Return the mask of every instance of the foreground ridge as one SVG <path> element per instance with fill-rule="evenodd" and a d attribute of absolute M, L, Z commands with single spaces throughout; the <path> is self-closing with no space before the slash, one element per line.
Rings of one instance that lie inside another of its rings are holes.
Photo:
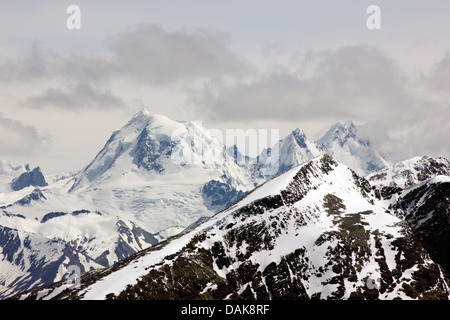
<path fill-rule="evenodd" d="M 278 135 L 273 136 L 275 144 L 266 148 L 255 158 L 241 154 L 236 145 L 230 146 L 201 125 L 201 121 L 176 121 L 142 108 L 121 128 L 113 132 L 102 148 L 87 166 L 78 171 L 45 177 L 38 167 L 31 172 L 29 166 L 17 166 L 6 161 L 0 161 L 0 255 L 0 300 L 36 286 L 53 283 L 66 277 L 70 268 L 77 267 L 80 273 L 109 266 L 139 251 L 195 226 L 237 201 L 260 184 L 322 154 L 329 154 L 350 167 L 360 176 L 388 165 L 367 139 L 363 139 L 356 126 L 350 121 L 332 126 L 323 137 L 316 141 L 310 141 L 302 130 L 297 128 L 277 143 Z"/>
<path fill-rule="evenodd" d="M 15 295 L 14 299 L 392 299 L 446 299 L 450 297 L 449 280 L 443 267 L 434 261 L 415 233 L 417 229 L 403 214 L 404 208 L 418 198 L 408 189 L 396 189 L 389 192 L 380 185 L 372 185 L 351 169 L 323 154 L 266 182 L 235 203 L 194 228 L 129 257 L 111 267 L 82 274 L 80 285 L 69 287 L 64 281 Z M 447 183 L 449 179 L 431 179 L 421 183 L 439 184 Z"/>

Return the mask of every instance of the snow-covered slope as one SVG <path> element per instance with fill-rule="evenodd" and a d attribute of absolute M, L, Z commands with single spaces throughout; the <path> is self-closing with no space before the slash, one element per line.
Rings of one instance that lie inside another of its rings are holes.
<path fill-rule="evenodd" d="M 209 216 L 236 200 L 238 196 L 252 189 L 256 185 L 247 169 L 238 165 L 227 153 L 224 145 L 195 122 L 180 122 L 171 120 L 161 115 L 153 114 L 144 109 L 139 112 L 122 128 L 114 133 L 104 147 L 92 162 L 76 176 L 68 193 L 90 198 L 98 208 L 105 208 L 108 212 L 123 216 L 127 211 L 129 219 L 139 221 L 143 228 L 154 233 L 176 226 L 187 226 L 203 216 Z M 224 188 L 236 197 L 218 199 L 213 196 Z"/>
<path fill-rule="evenodd" d="M 317 146 L 321 152 L 326 153 L 333 157 L 335 159 L 349 166 L 358 174 L 362 176 L 379 170 L 389 165 L 389 163 L 372 147 L 370 140 L 363 138 L 361 138 L 356 126 L 350 121 L 346 121 L 344 124 L 338 123 L 332 126 L 321 138 L 316 141 Z"/>
<path fill-rule="evenodd" d="M 400 162 L 376 172 L 370 174 L 365 178 L 373 185 L 380 186 L 404 188 L 409 187 L 439 175 L 445 175 L 450 176 L 450 162 L 444 158 L 435 158 L 424 156 L 426 157 L 416 157 Z"/>
<path fill-rule="evenodd" d="M 240 198 L 256 185 L 247 167 L 240 166 L 227 154 L 224 146 L 196 123 L 172 121 L 163 116 L 153 114 L 144 109 L 139 112 L 122 128 L 114 133 L 92 162 L 77 174 L 61 175 L 49 179 L 50 185 L 36 189 L 31 187 L 3 194 L 1 226 L 18 232 L 15 237 L 21 245 L 11 246 L 6 241 L 0 248 L 0 281 L 7 289 L 0 291 L 0 297 L 35 285 L 58 280 L 55 269 L 66 270 L 65 256 L 74 254 L 73 249 L 82 252 L 87 258 L 75 260 L 83 272 L 91 267 L 85 260 L 94 261 L 96 266 L 107 266 L 179 232 L 202 218 L 207 217 Z M 28 241 L 35 238 L 43 239 L 33 250 L 44 253 L 54 241 L 65 244 L 58 247 L 58 257 L 34 266 L 29 265 L 17 258 L 10 261 L 4 257 L 23 257 Z M 25 171 L 3 162 L 2 171 L 10 181 Z M 19 279 L 47 274 L 39 281 L 23 281 L 18 285 Z M 53 262 L 59 263 L 59 267 L 54 267 Z M 12 270 L 11 263 L 17 267 Z"/>
<path fill-rule="evenodd" d="M 450 295 L 448 281 L 441 267 L 433 261 L 414 235 L 411 228 L 392 210 L 386 207 L 384 200 L 378 198 L 368 182 L 346 166 L 325 155 L 313 159 L 265 183 L 234 204 L 193 229 L 126 259 L 109 268 L 88 273 L 82 277 L 80 286 L 67 291 L 63 282 L 21 294 L 15 298 L 126 299 L 287 299 L 448 299 Z"/>
<path fill-rule="evenodd" d="M 14 242 L 4 243 L 0 248 L 0 282 L 6 288 L 0 294 L 10 294 L 43 283 L 59 279 L 54 270 L 66 271 L 69 265 L 67 261 L 79 264 L 82 272 L 100 266 L 108 266 L 140 250 L 147 248 L 184 230 L 193 228 L 206 219 L 240 199 L 248 192 L 268 179 L 292 170 L 303 163 L 321 154 L 329 152 L 349 166 L 355 165 L 358 173 L 373 170 L 384 165 L 368 142 L 359 138 L 353 124 L 336 125 L 321 139 L 319 145 L 309 140 L 299 128 L 295 130 L 255 160 L 244 156 L 234 147 L 228 149 L 197 122 L 185 121 L 175 121 L 142 109 L 121 128 L 113 133 L 102 149 L 90 163 L 79 172 L 45 177 L 49 185 L 36 188 L 32 186 L 16 191 L 10 189 L 11 181 L 27 171 L 26 166 L 18 167 L 6 162 L 0 162 L 1 187 L 0 194 L 0 226 L 13 230 L 20 245 L 7 245 Z M 37 255 L 49 249 L 55 241 L 64 245 L 58 247 L 58 258 L 35 265 L 28 264 L 25 268 L 20 257 L 24 256 L 29 239 L 42 239 L 33 247 Z M 253 196 L 267 187 L 269 183 L 253 192 Z M 10 261 L 4 257 L 16 257 Z M 23 282 L 14 279 L 29 279 Z M 79 258 L 69 258 L 75 255 Z"/>
<path fill-rule="evenodd" d="M 15 191 L 11 190 L 11 182 L 25 172 L 26 172 L 27 165 L 21 165 L 17 166 L 13 163 L 4 160 L 0 160 L 0 206 L 5 205 L 18 200 L 25 196 L 29 190 L 23 190 Z"/>
<path fill-rule="evenodd" d="M 288 136 L 276 143 L 273 147 L 263 151 L 257 159 L 257 162 L 253 169 L 254 175 L 269 178 L 276 176 L 309 160 L 322 154 L 329 154 L 335 159 L 343 163 L 352 168 L 355 172 L 361 176 L 377 171 L 389 165 L 389 164 L 372 146 L 370 140 L 361 138 L 356 126 L 350 121 L 347 121 L 343 124 L 337 123 L 330 128 L 321 138 L 316 141 L 312 141 L 308 139 L 303 131 L 297 128 L 291 132 Z"/>
<path fill-rule="evenodd" d="M 410 226 L 423 245 L 430 254 L 435 262 L 439 262 L 449 275 L 450 273 L 450 163 L 446 158 L 414 157 L 383 169 L 366 177 L 371 184 L 378 199 L 385 202 L 385 206 L 389 207 L 398 216 L 403 218 Z"/>
<path fill-rule="evenodd" d="M 297 128 L 291 132 L 288 136 L 276 143 L 272 148 L 264 150 L 262 152 L 257 159 L 257 162 L 253 169 L 255 175 L 263 177 L 273 177 L 285 172 L 321 154 L 313 142 L 309 141 L 303 131 Z"/>

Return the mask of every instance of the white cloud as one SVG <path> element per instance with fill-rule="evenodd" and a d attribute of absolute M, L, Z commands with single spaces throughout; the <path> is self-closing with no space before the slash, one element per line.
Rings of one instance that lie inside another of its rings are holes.
<path fill-rule="evenodd" d="M 444 137 L 450 136 L 450 127 L 446 123 L 450 117 L 450 100 L 445 90 L 450 80 L 447 73 L 450 59 L 446 58 L 437 64 L 437 68 L 430 77 L 413 78 L 387 54 L 375 48 L 367 46 L 347 46 L 333 50 L 311 51 L 299 58 L 290 60 L 296 62 L 274 72 L 264 74 L 250 82 L 237 82 L 232 85 L 217 85 L 213 82 L 197 97 L 203 110 L 208 109 L 210 116 L 217 121 L 221 120 L 267 120 L 291 122 L 295 120 L 302 121 L 316 121 L 329 122 L 332 118 L 335 122 L 348 119 L 364 124 L 361 129 L 373 142 L 375 146 L 394 160 L 400 160 L 417 155 L 450 156 L 450 151 Z"/>
<path fill-rule="evenodd" d="M 0 115 L 0 156 L 29 156 L 40 153 L 49 147 L 50 140 L 39 133 L 35 127 L 23 123 L 19 121 L 7 118 Z"/>
<path fill-rule="evenodd" d="M 243 59 L 231 51 L 225 34 L 217 31 L 202 29 L 198 29 L 191 32 L 181 31 L 167 31 L 156 25 L 138 25 L 110 38 L 109 48 L 113 59 L 112 67 L 120 74 L 128 76 L 137 80 L 154 84 L 165 84 L 169 82 L 190 79 L 198 77 L 220 77 L 224 75 L 235 75 L 245 72 L 249 66 Z"/>
<path fill-rule="evenodd" d="M 64 90 L 52 88 L 47 89 L 43 94 L 28 97 L 25 102 L 25 105 L 34 108 L 40 109 L 48 106 L 61 108 L 74 111 L 87 108 L 108 109 L 122 107 L 126 105 L 121 98 L 114 95 L 108 90 L 104 90 L 92 87 L 91 85 L 84 83 L 77 83 L 79 84 L 69 86 Z"/>
<path fill-rule="evenodd" d="M 400 71 L 390 59 L 382 53 L 374 48 L 363 46 L 352 46 L 330 51 L 310 52 L 300 61 L 282 70 L 263 75 L 250 83 L 237 83 L 232 86 L 219 87 L 214 90 L 207 88 L 200 100 L 204 107 L 211 106 L 211 114 L 228 119 L 235 118 L 262 119 L 266 118 L 291 120 L 295 118 L 300 119 L 321 117 L 326 118 L 338 118 L 367 119 L 408 100 L 403 89 L 405 82 Z"/>
<path fill-rule="evenodd" d="M 228 38 L 225 33 L 208 29 L 196 29 L 190 32 L 184 31 L 168 31 L 157 25 L 142 24 L 127 29 L 108 38 L 106 47 L 103 51 L 96 54 L 88 53 L 67 54 L 44 48 L 36 39 L 29 49 L 17 57 L 0 59 L 0 81 L 12 81 L 25 82 L 37 80 L 62 79 L 73 82 L 89 81 L 106 82 L 116 78 L 127 78 L 151 84 L 158 85 L 201 77 L 221 77 L 225 75 L 233 75 L 245 73 L 250 66 L 242 57 L 234 53 L 229 47 Z"/>

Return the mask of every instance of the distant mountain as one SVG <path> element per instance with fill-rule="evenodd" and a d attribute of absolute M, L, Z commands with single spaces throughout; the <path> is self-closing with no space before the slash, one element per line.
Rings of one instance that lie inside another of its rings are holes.
<path fill-rule="evenodd" d="M 25 174 L 31 181 L 29 168 L 0 161 L 0 174 L 2 178 L 0 185 L 0 227 L 5 228 L 5 237 L 17 240 L 5 242 L 0 247 L 0 254 L 11 259 L 0 258 L 0 296 L 4 297 L 36 285 L 59 280 L 67 271 L 72 264 L 78 264 L 82 271 L 109 266 L 139 251 L 155 245 L 185 230 L 190 230 L 220 211 L 240 200 L 256 187 L 274 177 L 281 175 L 322 154 L 329 152 L 351 167 L 354 163 L 360 176 L 385 164 L 367 140 L 361 139 L 354 125 L 350 122 L 333 126 L 318 142 L 309 140 L 303 131 L 296 129 L 255 158 L 243 155 L 236 146 L 227 147 L 196 121 L 175 121 L 143 109 L 137 113 L 120 129 L 115 131 L 92 161 L 78 172 L 45 177 L 45 185 L 35 187 L 33 183 L 17 183 L 23 187 L 16 191 L 10 189 L 10 181 L 28 180 L 19 177 Z M 27 245 L 35 242 L 33 251 L 43 259 L 37 263 L 27 263 Z M 56 258 L 46 258 L 45 250 L 51 250 Z"/>
<path fill-rule="evenodd" d="M 406 188 L 440 175 L 450 176 L 450 162 L 444 158 L 435 158 L 424 156 L 426 157 L 414 157 L 410 159 L 396 163 L 381 170 L 370 174 L 366 177 L 371 184 L 381 187 L 402 188 Z"/>
<path fill-rule="evenodd" d="M 27 171 L 27 165 L 16 165 L 13 163 L 8 161 L 2 160 L 0 160 L 0 193 L 6 194 L 7 193 L 11 192 L 11 182 L 15 179 L 16 179 L 23 173 Z"/>
<path fill-rule="evenodd" d="M 79 210 L 71 212 L 49 212 L 39 220 L 1 210 L 0 215 L 0 299 L 30 288 L 60 280 L 65 276 L 70 266 L 75 266 L 82 272 L 108 266 L 138 251 L 153 245 L 158 242 L 153 236 L 133 223 L 122 220 L 116 217 L 107 217 L 98 212 L 92 212 L 88 210 Z"/>
<path fill-rule="evenodd" d="M 22 190 L 23 189 L 30 186 L 37 187 L 44 187 L 48 185 L 48 184 L 45 180 L 44 176 L 41 171 L 42 170 L 38 167 L 37 167 L 30 171 L 30 169 L 28 165 L 26 165 L 26 172 L 24 172 L 18 177 L 13 179 L 11 183 L 11 189 L 14 191 Z"/>
<path fill-rule="evenodd" d="M 50 185 L 36 188 L 28 183 L 18 183 L 27 180 L 34 181 L 36 170 L 20 170 L 4 162 L 5 173 L 9 179 L 14 178 L 21 187 L 16 190 L 5 189 L 5 193 L 0 194 L 0 200 L 4 200 L 0 213 L 0 228 L 4 229 L 5 242 L 0 245 L 0 278 L 0 298 L 30 287 L 59 280 L 71 265 L 78 265 L 83 272 L 95 268 L 108 266 L 179 232 L 239 199 L 257 184 L 247 167 L 238 165 L 227 153 L 225 146 L 194 122 L 178 122 L 142 109 L 119 130 L 115 131 L 91 163 L 76 174 L 60 175 L 49 179 Z M 31 251 L 40 257 L 38 261 L 33 260 Z M 51 250 L 55 255 L 45 255 L 46 250 Z"/>
<path fill-rule="evenodd" d="M 75 176 L 69 194 L 88 194 L 101 206 L 117 206 L 116 212 L 128 211 L 131 219 L 138 219 L 145 229 L 155 233 L 176 225 L 187 226 L 199 218 L 211 215 L 235 201 L 246 192 L 254 188 L 258 181 L 252 177 L 247 167 L 238 165 L 228 153 L 225 146 L 205 129 L 194 122 L 184 121 L 173 121 L 164 116 L 151 113 L 144 109 L 139 112 L 122 128 L 114 133 L 92 162 Z"/>
<path fill-rule="evenodd" d="M 297 128 L 291 132 L 288 136 L 276 143 L 272 148 L 263 151 L 257 159 L 257 163 L 253 169 L 255 175 L 265 177 L 273 177 L 285 172 L 321 154 L 313 142 L 309 141 L 303 131 Z"/>
<path fill-rule="evenodd" d="M 323 153 L 327 153 L 335 159 L 349 166 L 358 174 L 362 176 L 382 169 L 389 165 L 389 164 L 374 148 L 369 140 L 361 137 L 356 126 L 350 121 L 346 121 L 344 124 L 338 123 L 334 125 L 319 139 L 316 142 L 318 149 Z"/>
<path fill-rule="evenodd" d="M 429 243 L 421 244 L 437 227 L 425 222 L 432 218 L 437 223 L 448 211 L 448 184 L 450 177 L 438 175 L 390 195 L 382 196 L 377 185 L 371 186 L 368 180 L 358 177 L 354 171 L 324 154 L 306 162 L 266 182 L 229 207 L 191 229 L 159 244 L 133 255 L 109 268 L 89 272 L 83 275 L 79 287 L 68 288 L 64 281 L 46 287 L 30 290 L 14 297 L 18 299 L 257 299 L 450 299 L 449 280 L 435 253 L 427 247 L 440 238 L 429 238 Z M 439 259 L 445 264 L 448 253 Z"/>
<path fill-rule="evenodd" d="M 389 165 L 388 161 L 384 159 L 380 153 L 376 151 L 369 140 L 361 137 L 355 124 L 351 121 L 347 121 L 343 124 L 339 123 L 334 124 L 319 140 L 313 141 L 309 140 L 303 131 L 298 128 L 294 130 L 286 137 L 278 142 L 271 148 L 263 151 L 257 159 L 257 162 L 253 169 L 255 175 L 268 178 L 276 176 L 302 163 L 322 154 L 328 154 L 337 160 L 351 167 L 358 175 L 362 176 L 379 170 Z"/>

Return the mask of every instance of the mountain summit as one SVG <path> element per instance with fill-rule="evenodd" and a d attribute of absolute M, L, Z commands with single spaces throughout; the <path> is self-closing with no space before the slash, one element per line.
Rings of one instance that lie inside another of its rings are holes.
<path fill-rule="evenodd" d="M 285 172 L 321 154 L 313 142 L 309 141 L 303 131 L 297 128 L 284 138 L 276 143 L 273 147 L 268 150 L 264 150 L 258 158 L 254 170 L 257 175 L 269 177 L 273 177 Z M 267 167 L 273 166 L 274 158 L 276 159 L 276 170 L 267 171 Z"/>
<path fill-rule="evenodd" d="M 26 292 L 15 298 L 97 299 L 450 299 L 449 281 L 440 265 L 433 261 L 412 230 L 384 199 L 379 199 L 367 180 L 360 178 L 347 166 L 323 154 L 266 182 L 229 207 L 193 229 L 137 254 L 111 268 L 86 274 L 77 288 L 67 291 L 63 282 L 45 288 Z"/>
<path fill-rule="evenodd" d="M 131 220 L 137 219 L 143 227 L 154 234 L 174 227 L 176 232 L 203 217 L 210 216 L 232 202 L 238 200 L 237 196 L 245 193 L 255 187 L 255 182 L 247 168 L 238 165 L 227 152 L 224 144 L 213 136 L 198 123 L 189 121 L 175 121 L 161 115 L 151 113 L 144 108 L 119 130 L 115 131 L 102 149 L 90 164 L 76 175 L 69 193 L 82 195 L 87 194 L 96 201 L 97 207 L 105 207 L 123 216 L 126 211 Z M 225 193 L 222 198 L 215 196 L 221 192 Z"/>
<path fill-rule="evenodd" d="M 316 142 L 318 148 L 322 153 L 326 153 L 330 155 L 335 159 L 348 165 L 360 175 L 364 176 L 365 175 L 380 170 L 389 165 L 389 164 L 374 148 L 368 139 L 361 137 L 355 124 L 349 120 L 343 123 L 345 124 L 337 123 L 334 125 L 319 139 Z"/>
<path fill-rule="evenodd" d="M 242 199 L 248 199 L 245 195 L 268 179 L 283 174 L 324 153 L 331 151 L 335 157 L 339 155 L 345 164 L 356 163 L 359 172 L 377 167 L 366 163 L 371 161 L 370 154 L 377 155 L 369 145 L 361 142 L 353 125 L 343 125 L 341 139 L 330 138 L 330 145 L 322 138 L 323 148 L 308 139 L 303 131 L 296 129 L 258 156 L 256 160 L 241 154 L 236 147 L 228 148 L 198 121 L 175 121 L 142 108 L 120 129 L 114 132 L 92 161 L 79 172 L 55 180 L 47 179 L 49 185 L 38 189 L 31 186 L 17 191 L 10 191 L 9 182 L 24 172 L 25 168 L 15 170 L 5 162 L 0 164 L 8 181 L 8 185 L 2 186 L 0 192 L 6 190 L 9 194 L 1 193 L 0 230 L 2 236 L 0 248 L 4 258 L 0 263 L 0 296 L 4 297 L 36 285 L 60 280 L 71 265 L 78 265 L 81 272 L 109 266 L 131 255 L 196 226 L 215 214 Z"/>

